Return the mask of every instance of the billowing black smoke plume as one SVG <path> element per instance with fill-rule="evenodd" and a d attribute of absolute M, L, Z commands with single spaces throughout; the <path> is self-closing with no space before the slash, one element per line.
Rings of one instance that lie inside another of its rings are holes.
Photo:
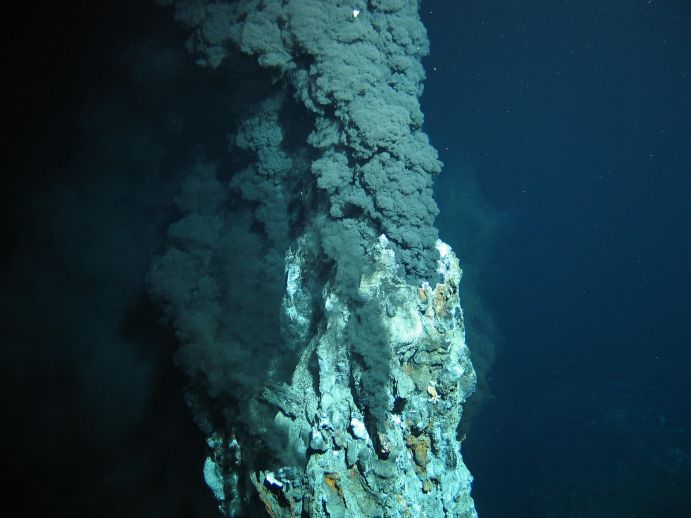
<path fill-rule="evenodd" d="M 185 183 L 176 203 L 183 217 L 169 228 L 169 249 L 154 261 L 149 278 L 153 295 L 163 302 L 182 342 L 179 361 L 213 398 L 229 401 L 245 416 L 262 416 L 251 403 L 268 382 L 277 382 L 291 372 L 295 345 L 288 345 L 280 332 L 279 310 L 284 287 L 284 257 L 292 241 L 306 235 L 315 259 L 315 290 L 321 278 L 333 278 L 344 294 L 354 296 L 366 248 L 382 233 L 388 235 L 407 278 L 422 280 L 434 277 L 437 233 L 433 223 L 438 210 L 432 196 L 432 178 L 442 166 L 422 129 L 423 118 L 418 101 L 425 73 L 419 60 L 429 51 L 426 33 L 417 14 L 417 2 L 403 1 L 349 2 L 305 0 L 286 2 L 206 2 L 190 1 L 175 2 L 175 17 L 192 32 L 188 44 L 202 66 L 217 68 L 232 66 L 233 47 L 252 56 L 273 75 L 274 94 L 252 108 L 238 128 L 229 128 L 229 151 L 243 167 L 232 169 L 201 160 Z M 373 384 L 387 375 L 373 348 L 361 345 L 355 349 L 373 356 L 364 359 Z M 367 390 L 376 394 L 376 385 Z"/>
<path fill-rule="evenodd" d="M 271 89 L 261 101 L 247 105 L 243 121 L 227 125 L 228 157 L 200 156 L 175 201 L 181 217 L 169 227 L 167 247 L 153 260 L 148 279 L 151 294 L 161 304 L 181 343 L 176 359 L 192 379 L 187 398 L 203 431 L 211 438 L 223 429 L 226 440 L 244 445 L 242 458 L 209 458 L 206 467 L 207 480 L 219 497 L 236 469 L 227 462 L 246 465 L 253 469 L 304 464 L 310 453 L 276 428 L 276 405 L 290 416 L 291 381 L 313 338 L 326 330 L 324 298 L 329 290 L 347 303 L 350 317 L 342 339 L 347 347 L 353 393 L 370 433 L 383 448 L 380 437 L 393 407 L 389 387 L 391 370 L 390 331 L 382 324 L 378 301 L 364 301 L 358 293 L 367 254 L 382 233 L 387 237 L 403 278 L 413 285 L 437 282 L 437 231 L 433 224 L 438 211 L 431 186 L 442 165 L 423 130 L 419 99 L 425 74 L 420 60 L 429 51 L 426 32 L 418 16 L 416 0 L 327 1 L 315 0 L 215 2 L 185 0 L 159 2 L 174 5 L 176 18 L 191 33 L 187 44 L 201 66 L 224 74 L 241 54 L 251 56 L 270 77 Z M 286 257 L 299 254 L 299 262 L 287 262 Z M 232 491 L 243 493 L 233 482 Z"/>
<path fill-rule="evenodd" d="M 183 1 L 176 3 L 176 17 L 194 31 L 189 44 L 198 55 L 200 64 L 217 68 L 228 53 L 227 46 L 235 46 L 258 59 L 259 64 L 275 74 L 275 81 L 307 109 L 313 119 L 305 150 L 311 154 L 311 171 L 305 187 L 318 189 L 315 194 L 320 202 L 318 213 L 330 215 L 314 229 L 325 237 L 324 251 L 335 260 L 344 251 L 331 240 L 334 234 L 345 237 L 349 246 L 354 241 L 369 242 L 371 234 L 385 232 L 394 243 L 407 273 L 414 277 L 427 278 L 434 269 L 434 243 L 437 236 L 432 222 L 438 211 L 432 196 L 432 177 L 442 169 L 436 152 L 421 129 L 423 118 L 418 101 L 425 73 L 419 59 L 428 52 L 427 35 L 417 15 L 417 2 L 389 1 L 365 2 L 329 2 L 303 0 L 283 3 L 251 1 L 222 3 L 218 2 Z M 280 181 L 280 177 L 269 170 L 260 173 L 267 182 Z M 269 133 L 257 138 L 271 142 L 275 129 L 265 128 Z M 247 198 L 256 202 L 257 192 Z M 268 234 L 274 231 L 267 225 Z"/>

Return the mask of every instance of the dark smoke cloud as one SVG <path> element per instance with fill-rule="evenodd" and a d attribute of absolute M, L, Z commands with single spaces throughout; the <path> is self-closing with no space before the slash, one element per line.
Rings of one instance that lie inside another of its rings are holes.
<path fill-rule="evenodd" d="M 240 58 L 230 49 L 237 48 L 254 59 L 272 77 L 273 91 L 246 109 L 241 123 L 227 130 L 230 158 L 203 155 L 184 182 L 176 203 L 181 217 L 169 227 L 167 249 L 154 260 L 148 279 L 151 293 L 160 302 L 182 345 L 176 358 L 196 384 L 195 412 L 213 427 L 214 423 L 272 444 L 271 417 L 258 402 L 266 386 L 290 379 L 299 349 L 280 331 L 285 255 L 298 237 L 310 251 L 314 271 L 305 276 L 317 301 L 325 281 L 330 280 L 338 292 L 355 302 L 365 252 L 382 232 L 388 236 L 405 273 L 411 280 L 434 279 L 437 232 L 433 224 L 438 211 L 432 196 L 432 178 L 442 170 L 437 154 L 421 129 L 423 119 L 418 100 L 425 75 L 419 59 L 429 51 L 426 33 L 418 18 L 416 2 L 372 2 L 368 5 L 300 0 L 289 2 L 208 2 L 203 1 L 161 2 L 175 5 L 175 17 L 192 32 L 188 44 L 200 65 L 211 71 L 233 69 Z M 378 396 L 388 379 L 388 359 L 382 356 L 372 318 L 364 307 L 349 325 L 351 349 L 363 369 L 362 395 L 375 420 L 382 420 L 388 407 Z M 355 6 L 363 10 L 361 17 L 353 14 Z M 282 455 L 280 442 L 275 453 Z"/>
<path fill-rule="evenodd" d="M 312 171 L 326 203 L 318 212 L 329 214 L 318 226 L 332 226 L 324 232 L 330 236 L 343 230 L 345 240 L 352 240 L 359 232 L 362 249 L 369 241 L 370 234 L 386 233 L 393 243 L 407 274 L 413 278 L 427 278 L 434 273 L 436 259 L 434 249 L 437 234 L 433 224 L 438 211 L 432 196 L 432 176 L 440 172 L 441 164 L 421 128 L 423 119 L 418 100 L 425 75 L 419 59 L 429 51 L 426 33 L 417 15 L 417 3 L 396 1 L 362 3 L 295 0 L 286 3 L 249 1 L 224 3 L 185 0 L 178 2 L 166 1 L 160 3 L 176 5 L 176 18 L 194 32 L 189 42 L 201 65 L 217 68 L 227 56 L 230 46 L 236 46 L 274 74 L 277 82 L 287 83 L 298 100 L 316 119 L 308 144 L 319 152 Z M 363 224 L 372 231 L 353 231 L 353 226 Z M 363 14 L 355 17 L 352 9 L 361 9 Z M 340 224 L 342 219 L 355 221 Z"/>

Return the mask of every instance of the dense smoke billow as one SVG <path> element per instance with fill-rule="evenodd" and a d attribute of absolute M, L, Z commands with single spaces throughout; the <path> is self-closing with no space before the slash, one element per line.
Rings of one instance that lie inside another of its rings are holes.
<path fill-rule="evenodd" d="M 202 65 L 217 67 L 222 63 L 232 45 L 253 56 L 279 80 L 315 120 L 307 140 L 313 157 L 311 187 L 315 182 L 322 203 L 318 208 L 329 216 L 320 223 L 325 235 L 342 234 L 347 240 L 360 238 L 360 248 L 370 241 L 371 234 L 384 232 L 394 242 L 407 274 L 426 279 L 435 269 L 434 245 L 437 235 L 433 223 L 438 210 L 432 196 L 432 176 L 440 172 L 441 165 L 421 128 L 423 121 L 418 99 L 425 74 L 419 59 L 429 50 L 426 32 L 417 15 L 417 2 L 372 2 L 368 15 L 354 16 L 354 9 L 366 9 L 364 3 L 295 0 L 285 4 L 270 2 L 205 3 L 197 1 L 176 2 L 176 18 L 194 31 L 190 42 Z M 338 250 L 328 247 L 324 250 L 338 263 Z"/>
<path fill-rule="evenodd" d="M 176 203 L 182 217 L 169 227 L 167 249 L 153 261 L 148 279 L 152 295 L 161 302 L 183 346 L 176 357 L 202 390 L 232 412 L 215 411 L 205 419 L 241 421 L 248 430 L 263 430 L 271 419 L 255 401 L 267 384 L 289 381 L 297 353 L 295 342 L 279 332 L 285 255 L 298 237 L 310 248 L 315 269 L 310 282 L 317 293 L 329 279 L 343 295 L 355 301 L 365 251 L 382 232 L 391 240 L 405 276 L 416 281 L 435 280 L 437 232 L 433 222 L 438 210 L 432 196 L 432 178 L 442 170 L 436 153 L 422 130 L 423 117 L 418 102 L 425 73 L 419 59 L 428 52 L 427 36 L 417 14 L 417 2 L 370 2 L 369 7 L 360 3 L 296 0 L 289 2 L 175 2 L 175 16 L 191 33 L 189 44 L 201 66 L 220 71 L 233 66 L 233 47 L 254 57 L 273 79 L 274 92 L 248 109 L 237 128 L 228 128 L 228 146 L 233 162 L 214 163 L 211 156 L 201 159 L 184 182 Z M 365 310 L 350 325 L 354 362 L 362 362 L 364 389 L 375 419 L 382 419 L 386 410 L 376 396 L 388 376 L 388 363 L 376 346 Z"/>

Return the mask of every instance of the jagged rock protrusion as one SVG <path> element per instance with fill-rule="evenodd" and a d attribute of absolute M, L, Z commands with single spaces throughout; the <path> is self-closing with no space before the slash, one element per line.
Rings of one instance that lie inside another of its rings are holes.
<path fill-rule="evenodd" d="M 296 370 L 292 387 L 283 392 L 302 395 L 300 409 L 278 404 L 277 419 L 286 423 L 295 441 L 293 447 L 304 450 L 307 459 L 305 469 L 262 470 L 253 481 L 270 515 L 276 517 L 303 516 L 321 517 L 348 516 L 437 516 L 476 517 L 470 493 L 471 476 L 463 463 L 456 433 L 462 414 L 462 405 L 475 388 L 475 378 L 464 336 L 463 317 L 459 302 L 460 269 L 457 258 L 446 244 L 438 242 L 438 271 L 440 278 L 433 288 L 428 282 L 418 286 L 409 285 L 399 276 L 396 258 L 382 235 L 366 256 L 366 263 L 359 290 L 361 301 L 347 301 L 340 298 L 330 285 L 324 289 L 323 298 L 326 325 L 313 339 Z M 389 359 L 386 374 L 379 388 L 390 409 L 385 419 L 377 423 L 372 419 L 369 393 L 358 391 L 357 386 L 367 374 L 368 362 L 353 362 L 347 327 L 357 311 L 355 306 L 363 303 L 380 310 L 375 315 L 387 335 L 381 353 Z M 318 362 L 317 383 L 305 382 L 310 371 L 311 354 L 316 355 Z M 300 250 L 289 254 L 289 261 L 301 262 Z"/>

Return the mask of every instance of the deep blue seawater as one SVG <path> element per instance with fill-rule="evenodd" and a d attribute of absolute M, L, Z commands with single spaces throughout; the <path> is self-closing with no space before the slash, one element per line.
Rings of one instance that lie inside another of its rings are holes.
<path fill-rule="evenodd" d="M 480 517 L 574 517 L 691 517 L 691 3 L 679 1 L 492 1 L 484 2 L 424 2 L 422 15 L 432 42 L 432 54 L 425 62 L 428 78 L 423 99 L 427 128 L 447 167 L 437 182 L 441 233 L 457 250 L 476 288 L 469 296 L 481 298 L 494 323 L 496 358 L 489 385 L 492 395 L 471 424 L 463 455 L 475 477 L 474 493 Z M 471 322 L 469 341 L 473 349 L 472 319 L 484 319 L 465 310 Z M 459 214 L 458 200 L 469 202 Z"/>
<path fill-rule="evenodd" d="M 422 13 L 433 51 L 423 62 L 428 75 L 422 100 L 426 129 L 446 166 L 436 182 L 441 237 L 457 251 L 465 269 L 463 291 L 469 343 L 483 382 L 468 410 L 462 454 L 475 479 L 473 491 L 480 518 L 681 518 L 691 515 L 691 3 L 684 0 L 423 0 Z M 148 0 L 23 3 L 7 18 L 3 39 L 4 158 L 0 186 L 3 246 L 1 269 L 0 427 L 6 508 L 20 507 L 23 516 L 210 517 L 218 515 L 201 475 L 204 441 L 183 401 L 184 376 L 171 360 L 176 339 L 156 321 L 161 316 L 146 295 L 143 280 L 152 254 L 161 246 L 166 226 L 176 217 L 170 203 L 195 155 L 206 154 L 228 161 L 225 133 L 245 107 L 234 101 L 255 88 L 238 68 L 232 76 L 201 71 L 183 49 L 185 34 L 167 12 Z"/>

